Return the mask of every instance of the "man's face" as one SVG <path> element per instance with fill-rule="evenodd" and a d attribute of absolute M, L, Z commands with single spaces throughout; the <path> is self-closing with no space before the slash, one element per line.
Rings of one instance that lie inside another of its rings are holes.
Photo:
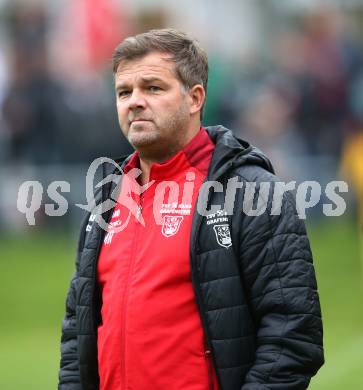
<path fill-rule="evenodd" d="M 190 110 L 191 98 L 176 76 L 174 70 L 175 64 L 170 59 L 170 55 L 158 52 L 153 52 L 141 58 L 121 63 L 115 75 L 115 83 L 118 118 L 121 128 L 131 145 L 143 155 L 150 158 L 157 158 L 162 160 L 174 154 L 188 142 L 190 137 Z"/>

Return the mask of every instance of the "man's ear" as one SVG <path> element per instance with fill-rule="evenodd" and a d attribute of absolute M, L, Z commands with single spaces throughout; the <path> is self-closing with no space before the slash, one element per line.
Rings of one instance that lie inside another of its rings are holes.
<path fill-rule="evenodd" d="M 200 84 L 195 84 L 188 92 L 190 99 L 190 113 L 191 115 L 201 111 L 202 108 L 205 101 L 206 96 L 205 95 L 205 91 L 204 87 Z"/>

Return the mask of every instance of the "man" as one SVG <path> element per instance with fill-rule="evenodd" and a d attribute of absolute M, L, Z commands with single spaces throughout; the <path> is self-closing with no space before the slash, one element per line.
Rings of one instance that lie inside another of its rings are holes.
<path fill-rule="evenodd" d="M 117 46 L 113 59 L 118 117 L 122 131 L 136 151 L 132 156 L 118 161 L 123 171 L 121 186 L 116 206 L 96 217 L 97 212 L 88 214 L 82 227 L 75 273 L 68 295 L 66 315 L 62 331 L 62 350 L 59 390 L 189 389 L 258 390 L 269 389 L 288 390 L 306 389 L 311 378 L 323 363 L 321 313 L 310 249 L 303 222 L 298 219 L 291 194 L 287 192 L 283 195 L 280 213 L 273 209 L 273 192 L 267 190 L 257 213 L 246 212 L 243 200 L 252 181 L 261 190 L 265 183 L 274 184 L 277 179 L 267 158 L 255 148 L 233 136 L 232 132 L 220 126 L 203 129 L 201 122 L 208 76 L 207 56 L 197 43 L 184 34 L 166 28 L 130 37 Z M 109 182 L 96 197 L 101 204 L 113 197 L 114 185 Z M 239 188 L 233 200 L 228 189 L 234 183 Z M 99 225 L 100 217 L 109 222 L 106 233 Z"/>

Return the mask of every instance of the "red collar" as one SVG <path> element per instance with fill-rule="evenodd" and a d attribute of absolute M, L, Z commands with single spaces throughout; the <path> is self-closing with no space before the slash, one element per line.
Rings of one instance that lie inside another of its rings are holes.
<path fill-rule="evenodd" d="M 215 146 L 205 129 L 201 127 L 199 132 L 195 136 L 186 146 L 170 159 L 165 162 L 152 164 L 150 171 L 150 180 L 164 180 L 172 178 L 177 174 L 191 167 L 198 169 L 203 175 L 207 175 L 209 166 L 213 151 Z M 138 153 L 135 151 L 130 160 L 124 168 L 125 174 L 134 168 L 140 168 L 140 162 Z"/>

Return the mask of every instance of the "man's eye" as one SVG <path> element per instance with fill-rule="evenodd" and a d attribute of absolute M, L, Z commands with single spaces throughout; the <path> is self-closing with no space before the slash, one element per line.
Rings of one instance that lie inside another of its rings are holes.
<path fill-rule="evenodd" d="M 118 92 L 118 97 L 122 98 L 123 97 L 127 96 L 130 92 L 127 90 L 122 90 Z"/>
<path fill-rule="evenodd" d="M 161 90 L 161 88 L 157 86 L 149 86 L 149 91 L 153 92 L 157 92 Z"/>

